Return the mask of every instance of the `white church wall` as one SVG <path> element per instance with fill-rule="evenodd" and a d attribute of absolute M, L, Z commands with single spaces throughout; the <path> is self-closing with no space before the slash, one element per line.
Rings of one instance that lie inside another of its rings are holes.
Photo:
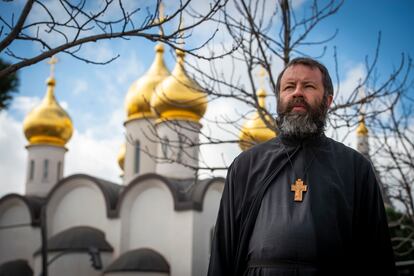
<path fill-rule="evenodd" d="M 198 144 L 199 140 L 199 130 L 202 126 L 198 123 L 185 121 L 173 121 L 171 122 L 163 122 L 156 125 L 158 135 L 161 140 L 158 146 L 158 153 L 160 157 L 169 160 L 178 160 L 181 162 L 158 162 L 156 166 L 156 172 L 161 175 L 168 177 L 181 179 L 194 178 L 196 174 L 195 170 L 190 167 L 198 163 L 199 146 L 189 147 L 188 144 Z M 182 165 L 186 164 L 190 166 Z"/>
<path fill-rule="evenodd" d="M 33 266 L 32 258 L 33 252 L 40 247 L 40 233 L 39 228 L 34 228 L 30 225 L 31 219 L 29 211 L 26 205 L 21 201 L 16 198 L 6 200 L 0 207 L 0 249 L 0 264 L 9 261 L 17 259 L 28 259 L 29 265 Z M 22 227 L 16 227 L 4 228 L 7 226 L 16 226 L 22 223 Z"/>
<path fill-rule="evenodd" d="M 165 257 L 171 268 L 171 276 L 191 275 L 192 249 L 192 215 L 190 211 L 182 212 L 178 212 L 174 211 L 174 201 L 171 193 L 169 189 L 165 184 L 158 180 L 152 179 L 138 184 L 131 188 L 126 196 L 121 207 L 121 218 L 122 222 L 121 241 L 121 251 L 124 252 L 134 249 L 143 248 L 150 248 L 158 252 Z"/>
<path fill-rule="evenodd" d="M 69 228 L 76 226 L 90 226 L 101 230 L 105 232 L 110 223 L 107 218 L 106 205 L 104 197 L 99 187 L 88 179 L 75 178 L 65 183 L 55 190 L 47 204 L 47 213 L 48 235 L 49 237 Z M 108 240 L 110 243 L 114 241 Z"/>
<path fill-rule="evenodd" d="M 122 232 L 121 236 L 122 240 L 121 244 L 123 252 L 144 247 L 148 247 L 154 249 L 164 256 L 168 251 L 168 240 L 172 239 L 171 232 L 167 230 L 172 228 L 172 215 L 174 206 L 171 194 L 166 185 L 157 180 L 148 180 L 143 183 L 140 183 L 129 190 L 121 208 Z"/>
<path fill-rule="evenodd" d="M 156 163 L 154 158 L 149 155 L 151 154 L 156 156 L 157 145 L 156 141 L 157 139 L 154 135 L 153 119 L 134 119 L 136 120 L 127 121 L 125 124 L 127 134 L 126 151 L 124 165 L 124 183 L 128 183 L 132 179 L 138 174 L 151 173 L 155 172 Z M 141 150 L 139 158 L 139 168 L 137 173 L 136 171 L 136 143 L 138 140 Z"/>
<path fill-rule="evenodd" d="M 30 195 L 45 196 L 62 177 L 64 168 L 64 157 L 66 150 L 65 148 L 61 147 L 46 145 L 31 145 L 27 147 L 28 151 L 26 185 L 26 190 L 25 194 Z M 32 160 L 34 166 L 32 175 L 31 171 L 31 164 Z"/>
<path fill-rule="evenodd" d="M 62 252 L 52 252 L 54 253 L 49 253 L 48 260 L 50 263 L 48 266 L 48 275 L 53 276 L 98 276 L 102 275 L 102 271 L 111 263 L 112 259 L 112 254 L 107 252 L 100 252 L 103 269 L 99 270 L 95 270 L 92 266 L 90 255 L 86 252 L 76 252 L 64 254 L 57 257 L 54 261 L 50 261 L 54 258 L 59 254 L 62 254 Z M 34 266 L 34 275 L 41 275 L 42 269 L 42 263 L 41 254 L 36 254 L 34 258 L 35 265 Z"/>
<path fill-rule="evenodd" d="M 58 188 L 53 194 L 48 203 L 47 209 L 48 231 L 48 236 L 50 237 L 66 229 L 77 226 L 87 226 L 97 228 L 105 233 L 105 237 L 114 250 L 110 255 L 110 259 L 109 263 L 120 255 L 119 245 L 120 237 L 120 222 L 119 218 L 108 218 L 106 205 L 104 197 L 99 187 L 88 179 L 77 178 L 67 182 Z"/>
<path fill-rule="evenodd" d="M 104 231 L 106 235 L 106 240 L 110 243 L 113 248 L 112 256 L 113 260 L 114 260 L 120 256 L 122 252 L 120 251 L 121 221 L 119 218 L 110 218 L 112 219 L 108 220 Z"/>
<path fill-rule="evenodd" d="M 194 238 L 193 255 L 193 276 L 200 275 L 207 275 L 208 266 L 211 250 L 211 241 L 213 228 L 216 222 L 220 201 L 224 187 L 224 183 L 222 181 L 218 181 L 211 184 L 206 192 L 203 204 L 203 208 L 202 212 L 194 212 L 194 233 L 193 240 Z"/>
<path fill-rule="evenodd" d="M 192 238 L 193 234 L 193 230 L 192 226 L 194 218 L 193 215 L 193 211 L 183 211 L 179 212 L 175 212 L 173 218 L 174 224 L 172 230 L 172 236 L 170 252 L 171 256 L 170 258 L 171 260 L 171 276 L 188 275 L 195 275 L 191 273 L 192 269 L 193 255 L 193 240 Z"/>

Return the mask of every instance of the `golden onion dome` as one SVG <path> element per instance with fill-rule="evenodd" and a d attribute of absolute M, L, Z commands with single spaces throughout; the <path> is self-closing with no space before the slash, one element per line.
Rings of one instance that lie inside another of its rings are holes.
<path fill-rule="evenodd" d="M 362 116 L 358 126 L 356 130 L 357 136 L 365 137 L 368 136 L 368 128 L 366 127 L 365 120 L 364 116 Z"/>
<path fill-rule="evenodd" d="M 120 148 L 117 159 L 119 167 L 120 167 L 122 171 L 124 170 L 124 166 L 126 150 L 126 146 L 125 143 L 123 143 Z"/>
<path fill-rule="evenodd" d="M 67 113 L 59 104 L 56 100 L 54 95 L 55 79 L 51 77 L 46 81 L 48 88 L 44 98 L 40 105 L 36 107 L 28 114 L 23 123 L 24 133 L 30 145 L 41 144 L 45 144 L 59 146 L 63 146 L 68 142 L 72 135 L 73 129 L 72 121 Z"/>
<path fill-rule="evenodd" d="M 128 90 L 127 95 L 125 101 L 125 107 L 127 115 L 127 120 L 139 118 L 149 118 L 155 116 L 150 107 L 150 101 L 152 96 L 155 91 L 156 86 L 163 80 L 170 75 L 170 73 L 165 64 L 163 58 L 164 48 L 162 44 L 155 45 L 155 58 L 152 64 L 149 69 L 144 75 L 133 83 Z"/>
<path fill-rule="evenodd" d="M 197 82 L 189 77 L 184 67 L 184 58 L 185 54 L 183 51 L 177 50 L 177 62 L 174 69 L 169 77 L 166 78 L 157 88 L 151 100 L 151 105 L 154 111 L 159 117 L 159 121 L 170 120 L 184 120 L 198 122 L 203 116 L 207 107 L 207 95 Z"/>
<path fill-rule="evenodd" d="M 269 140 L 277 136 L 276 135 L 275 131 L 269 128 L 260 116 L 259 111 L 256 111 L 251 118 L 244 123 L 240 132 L 239 139 L 240 139 L 239 146 L 243 151 L 248 149 L 252 146 Z M 265 108 L 265 100 L 266 94 L 265 90 L 261 88 L 257 92 L 258 100 L 260 108 Z M 266 121 L 271 124 L 273 123 L 273 119 L 270 116 L 266 115 L 265 116 Z"/>

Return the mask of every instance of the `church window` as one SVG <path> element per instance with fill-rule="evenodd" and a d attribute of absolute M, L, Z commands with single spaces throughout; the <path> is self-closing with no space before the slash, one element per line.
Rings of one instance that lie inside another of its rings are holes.
<path fill-rule="evenodd" d="M 164 137 L 162 142 L 161 144 L 163 156 L 164 158 L 168 158 L 168 149 L 169 141 L 168 137 Z"/>
<path fill-rule="evenodd" d="M 181 163 L 182 161 L 183 147 L 183 143 L 184 143 L 182 135 L 179 134 L 178 137 L 178 143 L 179 143 L 178 147 L 177 158 L 177 162 Z"/>
<path fill-rule="evenodd" d="M 34 179 L 34 174 L 35 164 L 34 160 L 30 160 L 29 176 L 29 179 L 32 180 Z"/>
<path fill-rule="evenodd" d="M 135 148 L 135 152 L 134 169 L 135 173 L 139 173 L 140 161 L 140 142 L 138 141 L 136 141 Z"/>
<path fill-rule="evenodd" d="M 45 159 L 44 162 L 43 178 L 44 179 L 46 180 L 48 178 L 49 160 L 47 159 Z"/>
<path fill-rule="evenodd" d="M 197 158 L 198 156 L 198 148 L 199 147 L 195 146 L 193 148 L 193 153 L 192 158 Z"/>
<path fill-rule="evenodd" d="M 58 181 L 60 180 L 62 167 L 61 161 L 59 161 L 57 165 L 57 181 Z"/>

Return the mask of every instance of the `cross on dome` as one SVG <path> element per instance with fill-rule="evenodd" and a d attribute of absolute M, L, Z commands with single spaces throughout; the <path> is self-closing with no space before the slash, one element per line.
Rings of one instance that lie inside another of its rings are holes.
<path fill-rule="evenodd" d="M 165 21 L 166 17 L 164 14 L 164 5 L 161 0 L 158 6 L 158 17 L 156 21 L 157 24 L 161 24 L 159 25 L 160 31 L 160 35 L 164 36 L 164 32 L 162 24 Z"/>
<path fill-rule="evenodd" d="M 51 69 L 50 77 L 54 77 L 55 65 L 58 61 L 59 61 L 55 55 L 53 55 L 47 63 L 50 64 L 50 69 L 51 67 L 50 71 Z"/>

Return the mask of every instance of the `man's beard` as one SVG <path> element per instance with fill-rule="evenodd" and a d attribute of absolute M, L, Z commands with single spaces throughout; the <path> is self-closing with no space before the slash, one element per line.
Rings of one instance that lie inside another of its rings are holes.
<path fill-rule="evenodd" d="M 281 106 L 280 97 L 278 100 L 278 105 L 277 110 L 278 116 L 276 120 L 279 132 L 280 133 L 286 136 L 300 138 L 302 139 L 307 137 L 319 135 L 323 133 L 326 125 L 328 107 L 327 102 L 327 96 L 325 95 L 318 107 L 314 108 L 309 105 L 302 97 L 296 98 L 287 103 L 286 107 Z M 291 112 L 295 104 L 300 104 L 304 106 L 307 112 Z"/>

